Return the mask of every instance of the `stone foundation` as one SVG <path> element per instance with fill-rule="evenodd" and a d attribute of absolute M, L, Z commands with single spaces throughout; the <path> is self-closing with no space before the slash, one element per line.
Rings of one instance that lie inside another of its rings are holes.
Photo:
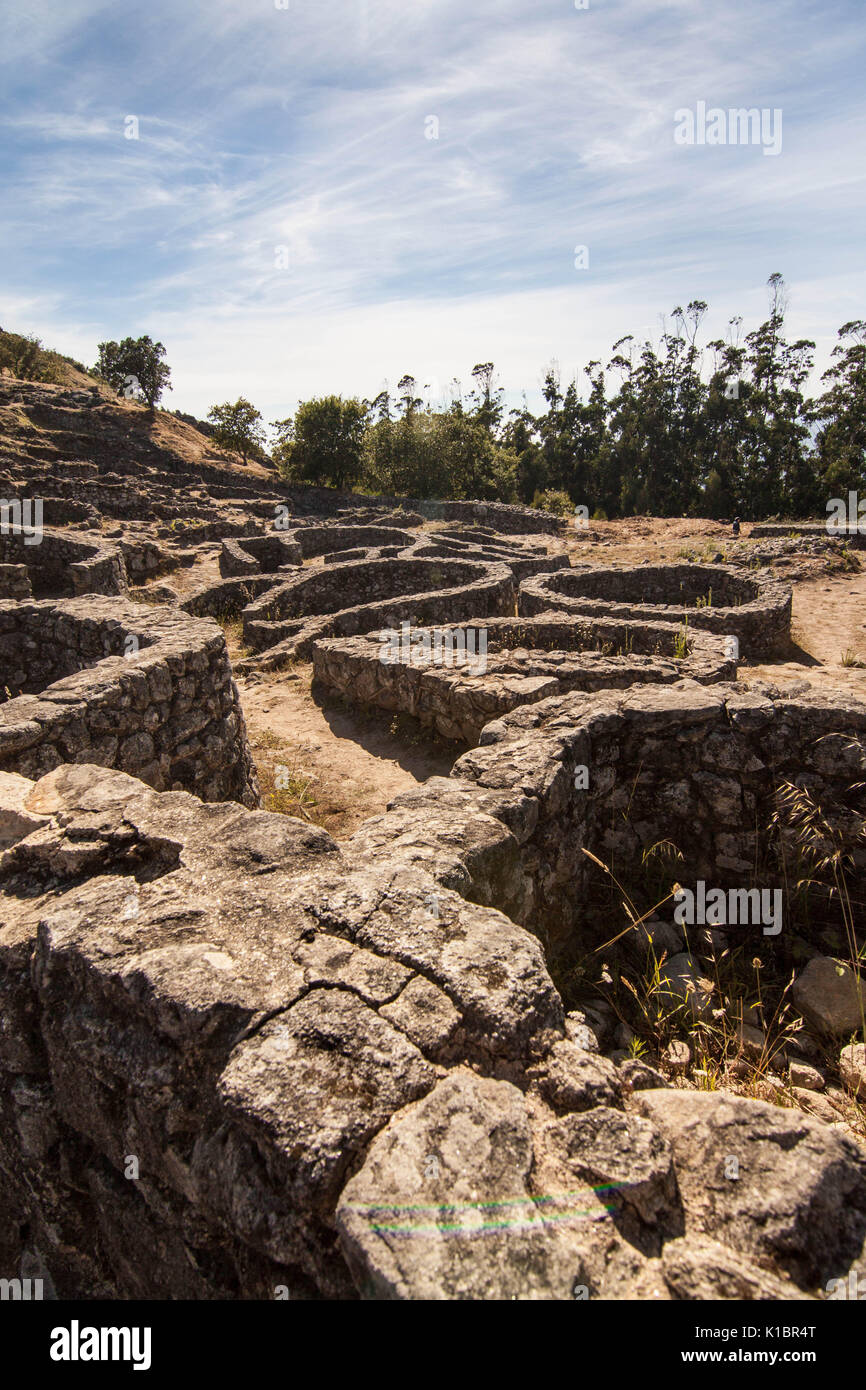
<path fill-rule="evenodd" d="M 127 588 L 127 574 L 123 556 L 119 550 L 97 537 L 73 536 L 45 528 L 38 544 L 27 544 L 24 534 L 0 535 L 0 564 L 26 566 L 33 594 L 37 597 L 64 597 L 90 593 L 123 594 Z"/>
<path fill-rule="evenodd" d="M 0 599 L 23 599 L 32 597 L 32 589 L 29 571 L 25 564 L 1 564 L 0 569 Z"/>
<path fill-rule="evenodd" d="M 353 638 L 316 641 L 312 654 L 315 680 L 353 703 L 409 714 L 447 738 L 475 745 L 485 724 L 519 706 L 575 690 L 623 689 L 633 684 L 673 683 L 687 677 L 704 683 L 735 678 L 736 662 L 726 655 L 724 639 L 697 630 L 689 635 L 685 655 L 676 656 L 677 631 L 664 623 L 635 626 L 615 620 L 575 620 L 550 614 L 524 620 L 493 618 L 462 626 L 393 633 L 393 644 L 399 646 L 399 659 L 392 661 L 389 645 L 377 632 Z"/>
<path fill-rule="evenodd" d="M 806 682 L 782 689 L 760 683 L 702 686 L 687 681 L 673 687 L 634 687 L 626 692 L 575 693 L 529 705 L 484 726 L 480 746 L 459 758 L 449 779 L 434 779 L 395 799 L 388 812 L 365 823 L 352 842 L 372 856 L 400 845 L 401 861 L 429 873 L 474 901 L 499 908 L 543 937 L 549 958 L 603 941 L 611 920 L 608 908 L 598 924 L 588 911 L 587 882 L 599 873 L 582 852 L 587 849 L 625 879 L 640 865 L 644 852 L 664 840 L 684 855 L 671 870 L 682 884 L 699 878 L 723 888 L 786 881 L 768 828 L 774 809 L 774 791 L 784 780 L 810 791 L 819 805 L 830 807 L 853 797 L 866 808 L 866 705 L 839 693 L 834 699 L 812 691 Z M 866 844 L 853 869 L 866 874 Z"/>
<path fill-rule="evenodd" d="M 765 575 L 749 575 L 732 567 L 684 564 L 664 566 L 642 566 L 635 569 L 594 569 L 582 566 L 525 580 L 520 586 L 519 612 L 527 617 L 553 609 L 589 616 L 607 616 L 636 622 L 661 621 L 688 625 L 739 639 L 740 655 L 752 659 L 785 653 L 790 642 L 791 588 Z"/>
<path fill-rule="evenodd" d="M 590 945 L 599 926 L 586 911 L 584 845 L 618 857 L 611 824 L 631 856 L 651 837 L 690 828 L 693 846 L 679 876 L 704 868 L 719 882 L 734 851 L 752 854 L 749 809 L 781 773 L 804 778 L 819 794 L 863 778 L 866 705 L 832 704 L 811 692 L 688 685 L 595 695 L 571 694 L 516 711 L 484 731 L 485 745 L 462 757 L 450 779 L 432 779 L 338 847 L 323 830 L 289 818 L 152 791 L 118 772 L 67 766 L 16 792 L 14 841 L 0 861 L 0 1199 L 7 1265 L 37 1271 L 59 1297 L 495 1299 L 657 1298 L 792 1300 L 824 1297 L 828 1279 L 866 1274 L 866 1159 L 857 1145 L 807 1115 L 724 1094 L 666 1089 L 653 1069 L 586 1051 L 580 1023 L 565 1017 L 531 924 L 554 952 L 581 931 Z M 747 1180 L 706 1184 L 734 1154 Z M 589 766 L 589 790 L 573 790 L 577 763 Z"/>
<path fill-rule="evenodd" d="M 128 771 L 157 789 L 186 789 L 210 801 L 235 799 L 250 807 L 258 804 L 258 793 L 245 729 L 222 633 L 215 624 L 196 620 L 176 610 L 157 610 L 105 598 L 0 604 L 0 684 L 16 696 L 0 706 L 0 769 L 35 778 L 63 763 L 87 762 Z"/>
<path fill-rule="evenodd" d="M 420 624 L 510 614 L 515 608 L 515 590 L 510 570 L 501 563 L 482 564 L 455 560 L 441 561 L 398 557 L 301 570 L 243 609 L 244 641 L 257 652 L 267 649 L 265 659 L 238 663 L 239 671 L 280 664 L 294 657 L 308 657 L 316 640 L 330 636 L 348 636 L 399 624 L 405 619 Z"/>
<path fill-rule="evenodd" d="M 850 522 L 839 530 L 828 531 L 826 521 L 818 523 L 760 523 L 752 526 L 750 536 L 755 538 L 774 537 L 787 537 L 801 539 L 813 539 L 836 542 L 858 549 L 866 549 L 866 525 L 861 522 L 854 524 Z"/>

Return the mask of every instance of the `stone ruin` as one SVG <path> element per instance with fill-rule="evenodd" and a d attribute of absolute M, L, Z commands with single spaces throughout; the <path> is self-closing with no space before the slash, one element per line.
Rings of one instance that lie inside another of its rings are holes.
<path fill-rule="evenodd" d="M 158 790 L 188 790 L 211 802 L 232 799 L 251 807 L 258 804 L 258 793 L 241 710 L 221 628 L 211 621 L 195 619 L 178 610 L 158 611 L 114 599 L 93 597 L 89 599 L 0 602 L 0 664 L 9 698 L 0 705 L 0 769 L 35 778 L 64 763 L 90 763 L 131 773 Z"/>
<path fill-rule="evenodd" d="M 298 572 L 248 605 L 242 613 L 244 639 L 255 650 L 274 648 L 274 657 L 306 656 L 316 637 L 353 635 L 396 623 L 410 617 L 421 622 L 502 615 L 514 610 L 515 596 L 513 577 L 504 563 L 402 558 L 369 559 Z"/>
<path fill-rule="evenodd" d="M 730 635 L 750 654 L 779 649 L 790 617 L 790 591 L 734 567 L 665 567 L 665 572 L 573 569 L 533 517 L 468 502 L 439 532 L 394 522 L 393 499 L 363 499 L 354 518 L 297 506 L 292 530 L 275 531 L 232 476 L 205 480 L 216 509 L 170 536 L 128 530 L 103 542 L 113 564 L 83 594 L 51 553 L 2 560 L 26 567 L 31 589 L 0 602 L 0 1033 L 0 1273 L 35 1272 L 61 1298 L 822 1299 L 829 1279 L 866 1274 L 866 1157 L 852 1137 L 806 1114 L 722 1092 L 679 1090 L 641 1058 L 604 1056 L 591 1014 L 566 1010 L 550 972 L 615 935 L 618 906 L 599 889 L 594 857 L 625 875 L 662 837 L 677 847 L 680 882 L 773 883 L 787 843 L 769 813 L 780 778 L 808 788 L 822 805 L 848 802 L 866 772 L 866 703 L 797 686 L 737 682 Z M 318 826 L 262 810 L 226 640 L 211 616 L 239 615 L 254 652 L 235 671 L 309 656 L 319 680 L 349 699 L 405 711 L 469 746 L 447 776 L 428 779 L 339 843 Z M 380 661 L 382 628 L 410 633 L 486 631 L 487 670 Z M 128 599 L 157 568 L 188 563 L 190 547 L 220 545 L 220 577 L 153 608 Z M 96 509 L 106 474 L 58 475 Z"/>
<path fill-rule="evenodd" d="M 223 582 L 205 585 L 184 600 L 184 608 L 196 615 L 233 614 L 242 618 L 245 643 L 266 657 L 240 663 L 239 671 L 274 669 L 295 658 L 308 658 L 317 639 L 329 636 L 350 636 L 392 623 L 410 620 L 449 621 L 515 612 L 517 585 L 525 576 L 567 568 L 568 556 L 563 552 L 548 554 L 547 544 L 522 538 L 520 542 L 475 528 L 454 528 L 419 534 L 391 526 L 318 524 L 271 532 L 263 536 L 224 538 L 219 561 Z M 321 556 L 328 573 L 303 567 L 305 561 Z"/>
<path fill-rule="evenodd" d="M 485 725 L 520 705 L 575 690 L 623 689 L 634 684 L 675 683 L 688 678 L 703 684 L 736 677 L 736 661 L 728 653 L 724 639 L 697 629 L 685 635 L 669 624 L 648 622 L 633 625 L 620 619 L 575 620 L 551 611 L 535 619 L 489 618 L 478 624 L 414 629 L 407 622 L 395 630 L 341 639 L 315 640 L 311 651 L 316 681 L 349 701 L 410 715 L 446 738 L 476 744 Z"/>
<path fill-rule="evenodd" d="M 8 1257 L 47 1274 L 60 1296 L 211 1298 L 347 1298 L 686 1298 L 805 1299 L 821 1296 L 829 1279 L 866 1271 L 866 1160 L 858 1145 L 808 1115 L 718 1092 L 677 1091 L 639 1058 L 615 1063 L 601 1054 L 582 1015 L 567 1015 L 545 965 L 577 935 L 610 929 L 585 909 L 580 847 L 610 848 L 610 816 L 643 765 L 653 769 L 632 829 L 638 845 L 661 830 L 691 835 L 683 879 L 753 855 L 739 812 L 769 791 L 778 760 L 832 787 L 866 757 L 866 705 L 834 707 L 812 694 L 691 685 L 553 697 L 486 726 L 483 744 L 339 845 L 322 830 L 285 817 L 153 790 L 122 773 L 68 764 L 16 788 L 18 821 L 2 863 L 0 1164 Z M 590 793 L 573 790 L 572 768 L 579 759 L 605 772 Z M 733 1155 L 742 1180 L 725 1177 Z"/>
<path fill-rule="evenodd" d="M 69 597 L 91 593 L 121 595 L 127 590 L 127 570 L 123 556 L 116 547 L 98 537 L 71 536 L 55 530 L 44 529 L 37 545 L 20 532 L 0 533 L 0 568 L 16 571 L 15 594 L 0 589 L 0 597 Z"/>
<path fill-rule="evenodd" d="M 858 549 L 866 548 L 866 526 L 862 517 L 856 521 L 849 518 L 845 524 L 836 524 L 834 518 L 829 516 L 824 523 L 759 523 L 752 527 L 751 536 L 757 538 L 787 538 L 793 540 L 815 540 L 824 543 L 840 543 Z"/>
<path fill-rule="evenodd" d="M 790 641 L 791 587 L 762 574 L 750 574 L 732 566 L 683 564 L 679 565 L 643 565 L 633 569 L 596 568 L 581 566 L 525 580 L 520 587 L 519 612 L 528 616 L 555 609 L 582 616 L 601 614 L 639 622 L 657 620 L 703 628 L 720 635 L 737 637 L 741 653 L 751 659 L 782 654 Z"/>

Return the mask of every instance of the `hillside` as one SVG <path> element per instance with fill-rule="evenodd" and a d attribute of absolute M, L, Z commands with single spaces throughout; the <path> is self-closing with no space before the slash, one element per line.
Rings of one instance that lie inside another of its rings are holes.
<path fill-rule="evenodd" d="M 120 398 L 109 386 L 70 367 L 68 383 L 56 384 L 19 381 L 4 368 L 0 398 L 0 447 L 2 454 L 22 462 L 56 462 L 86 460 L 101 465 L 143 462 L 184 472 L 204 463 L 265 479 L 270 472 L 257 463 L 244 468 L 236 457 L 219 451 L 205 434 L 167 411 L 157 410 L 152 416 L 144 405 Z"/>

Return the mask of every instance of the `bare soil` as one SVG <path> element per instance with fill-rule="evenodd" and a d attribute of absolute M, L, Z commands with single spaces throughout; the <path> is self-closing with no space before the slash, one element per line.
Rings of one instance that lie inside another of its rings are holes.
<path fill-rule="evenodd" d="M 463 746 L 420 737 L 415 722 L 378 711 L 365 714 L 333 697 L 311 694 L 312 666 L 299 664 L 252 685 L 238 680 L 248 731 L 266 806 L 316 821 L 338 839 L 348 837 L 368 818 L 383 811 L 395 796 L 435 775 L 447 776 L 456 758 L 464 751 Z"/>

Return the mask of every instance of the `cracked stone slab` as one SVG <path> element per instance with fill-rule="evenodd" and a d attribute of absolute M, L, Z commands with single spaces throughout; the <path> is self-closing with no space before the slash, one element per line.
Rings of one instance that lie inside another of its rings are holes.
<path fill-rule="evenodd" d="M 336 1212 L 341 1244 L 363 1297 L 382 1299 L 571 1299 L 586 1280 L 580 1243 L 574 1239 L 572 1227 L 606 1218 L 589 1187 L 576 1184 L 573 1192 L 548 1200 L 534 1196 L 530 1187 L 533 1158 L 532 1126 L 523 1096 L 515 1086 L 458 1069 L 443 1079 L 427 1097 L 399 1113 L 373 1142 L 361 1171 L 345 1186 Z"/>

